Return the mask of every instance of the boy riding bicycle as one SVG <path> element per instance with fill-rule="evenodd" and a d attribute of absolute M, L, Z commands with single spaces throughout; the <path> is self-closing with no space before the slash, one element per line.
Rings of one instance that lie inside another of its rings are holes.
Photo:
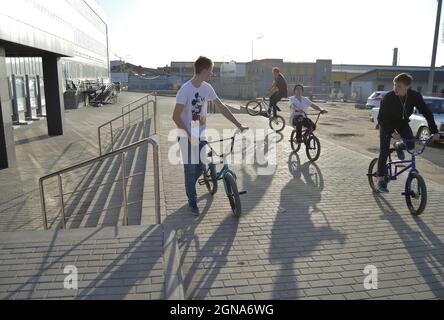
<path fill-rule="evenodd" d="M 306 114 L 309 107 L 310 107 L 323 113 L 327 113 L 326 110 L 314 104 L 307 98 L 302 95 L 304 91 L 303 85 L 299 84 L 294 87 L 294 96 L 290 97 L 290 123 L 295 127 L 297 132 L 296 137 L 298 143 L 302 143 L 302 127 L 305 127 L 314 131 L 315 125 L 312 120 L 309 119 Z"/>
<path fill-rule="evenodd" d="M 402 138 L 405 142 L 395 142 L 395 148 L 399 159 L 404 160 L 405 156 L 403 150 L 407 149 L 410 150 L 415 148 L 415 138 L 409 124 L 409 119 L 412 114 L 415 107 L 423 114 L 427 121 L 431 133 L 434 134 L 433 141 L 439 141 L 439 136 L 437 127 L 435 123 L 433 115 L 425 103 L 422 96 L 419 92 L 410 89 L 413 77 L 403 72 L 394 78 L 394 89 L 388 93 L 382 100 L 378 117 L 378 122 L 380 129 L 380 152 L 378 164 L 378 191 L 385 193 L 389 192 L 385 178 L 388 174 L 387 161 L 390 151 L 390 142 L 391 138 L 398 140 Z"/>
<path fill-rule="evenodd" d="M 280 71 L 276 66 L 273 70 L 274 81 L 268 95 L 270 96 L 270 101 L 269 108 L 267 112 L 268 117 L 271 117 L 272 113 L 275 109 L 276 108 L 277 110 L 277 103 L 283 98 L 287 98 L 288 96 L 288 92 L 287 83 L 284 77 Z"/>

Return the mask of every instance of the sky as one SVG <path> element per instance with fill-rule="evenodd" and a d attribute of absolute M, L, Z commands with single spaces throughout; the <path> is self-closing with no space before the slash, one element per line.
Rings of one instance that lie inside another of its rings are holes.
<path fill-rule="evenodd" d="M 332 59 L 334 64 L 372 64 L 391 65 L 393 58 L 393 48 L 399 47 L 399 65 L 430 66 L 437 9 L 437 0 L 267 0 L 126 0 L 98 0 L 108 17 L 110 60 L 117 60 L 116 55 L 131 63 L 148 67 L 159 67 L 169 65 L 171 61 L 194 61 L 199 55 L 205 55 L 216 61 L 228 61 L 247 62 L 252 60 L 252 42 L 254 46 L 253 59 L 281 58 L 289 62 L 313 62 L 317 59 Z M 444 65 L 443 31 L 444 17 L 442 17 L 436 66 Z"/>

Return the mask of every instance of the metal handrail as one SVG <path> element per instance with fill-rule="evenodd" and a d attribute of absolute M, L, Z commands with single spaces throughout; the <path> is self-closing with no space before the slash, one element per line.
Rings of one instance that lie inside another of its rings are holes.
<path fill-rule="evenodd" d="M 118 116 L 114 117 L 114 118 L 98 127 L 98 136 L 99 150 L 99 154 L 102 155 L 102 145 L 101 134 L 102 128 L 109 126 L 111 133 L 111 151 L 114 151 L 114 144 L 113 123 L 118 120 L 122 119 L 122 127 L 125 127 L 125 116 L 129 117 L 128 125 L 131 125 L 131 113 L 136 111 L 142 109 L 142 123 L 145 123 L 145 106 L 147 106 L 147 114 L 149 111 L 149 105 L 152 104 L 154 109 L 154 134 L 157 134 L 157 130 L 158 126 L 157 125 L 158 119 L 157 100 L 157 96 L 155 96 L 154 100 L 149 100 L 149 95 L 148 95 L 132 103 L 122 107 L 122 114 Z M 147 99 L 146 102 L 138 106 L 133 109 L 130 108 L 132 104 L 144 100 L 142 99 Z M 146 129 L 144 124 L 143 127 L 143 137 L 147 139 Z M 125 108 L 129 108 L 129 111 L 123 112 Z"/>
<path fill-rule="evenodd" d="M 157 106 L 157 92 L 153 92 L 153 93 L 145 95 L 145 96 L 122 107 L 122 115 L 126 112 L 126 108 L 128 108 L 129 113 L 131 110 L 131 106 L 145 99 L 146 99 L 146 103 L 148 104 L 152 102 L 154 103 L 154 119 L 155 117 L 154 126 L 155 127 L 154 130 L 155 134 L 157 134 L 157 117 L 158 113 Z M 154 97 L 154 100 L 150 100 L 149 97 L 152 96 Z"/>
<path fill-rule="evenodd" d="M 47 175 L 39 179 L 39 185 L 41 201 L 43 222 L 44 229 L 48 231 L 48 226 L 44 186 L 43 184 L 45 180 L 56 177 L 58 178 L 59 193 L 62 218 L 62 228 L 66 229 L 66 220 L 64 207 L 65 207 L 63 194 L 62 175 L 63 174 L 79 169 L 118 155 L 122 155 L 121 168 L 122 172 L 124 205 L 125 206 L 124 225 L 128 225 L 128 205 L 126 188 L 125 167 L 125 153 L 146 144 L 151 144 L 153 148 L 154 176 L 155 205 L 156 221 L 157 224 L 161 224 L 160 202 L 159 153 L 159 144 L 155 139 L 150 137 L 114 151 L 80 163 Z"/>

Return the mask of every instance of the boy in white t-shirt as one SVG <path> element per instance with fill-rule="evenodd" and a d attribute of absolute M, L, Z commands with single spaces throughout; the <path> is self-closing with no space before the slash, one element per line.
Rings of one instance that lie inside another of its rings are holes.
<path fill-rule="evenodd" d="M 310 128 L 314 128 L 314 123 L 308 118 L 306 114 L 309 108 L 310 107 L 323 113 L 327 113 L 327 111 L 314 104 L 307 98 L 302 95 L 304 91 L 304 87 L 300 84 L 299 84 L 294 87 L 294 96 L 290 97 L 290 121 L 296 129 L 297 133 L 296 138 L 298 143 L 302 143 L 302 127 Z"/>
<path fill-rule="evenodd" d="M 249 128 L 239 123 L 227 107 L 220 101 L 213 88 L 208 82 L 211 77 L 214 64 L 211 60 L 205 57 L 200 57 L 195 63 L 195 74 L 193 78 L 184 84 L 178 92 L 176 98 L 176 104 L 172 119 L 178 127 L 178 138 L 184 163 L 185 184 L 186 192 L 191 210 L 194 215 L 199 215 L 199 210 L 197 206 L 197 200 L 196 183 L 201 175 L 205 170 L 205 165 L 201 160 L 200 155 L 205 144 L 199 140 L 205 136 L 207 109 L 208 101 L 213 101 L 219 111 L 241 131 L 247 130 Z"/>

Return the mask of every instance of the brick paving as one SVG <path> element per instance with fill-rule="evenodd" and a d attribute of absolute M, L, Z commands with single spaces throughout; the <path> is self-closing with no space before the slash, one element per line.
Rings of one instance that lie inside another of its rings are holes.
<path fill-rule="evenodd" d="M 165 264 L 163 257 L 163 232 L 160 226 L 124 227 L 87 228 L 67 231 L 57 230 L 49 232 L 29 231 L 9 233 L 5 232 L 0 234 L 0 299 L 20 300 L 37 299 L 66 299 L 119 300 L 123 299 L 134 300 L 157 300 L 165 298 L 164 277 Z M 78 273 L 78 289 L 68 290 L 64 288 L 65 275 L 64 268 L 71 265 L 76 266 Z"/>
<path fill-rule="evenodd" d="M 177 231 L 185 299 L 444 299 L 444 247 L 443 186 L 427 180 L 429 197 L 426 212 L 419 218 L 411 217 L 402 198 L 403 180 L 390 185 L 391 194 L 376 196 L 369 189 L 366 173 L 370 158 L 339 146 L 329 139 L 321 139 L 322 155 L 315 165 L 310 163 L 302 150 L 298 155 L 291 154 L 289 143 L 290 129 L 286 128 L 277 149 L 277 167 L 273 175 L 257 175 L 266 166 L 245 164 L 232 166 L 238 175 L 239 190 L 249 190 L 242 198 L 243 214 L 239 220 L 234 217 L 221 187 L 214 197 L 207 194 L 205 187 L 198 187 L 199 205 L 203 214 L 198 218 L 193 218 L 187 207 L 183 179 L 183 167 L 170 164 L 168 157 L 169 148 L 176 142 L 168 141 L 168 135 L 174 127 L 171 118 L 174 102 L 173 98 L 159 98 L 161 131 L 158 137 L 161 146 L 163 227 L 148 226 L 152 221 L 142 217 L 140 227 L 91 228 L 65 231 L 0 233 L 0 297 L 10 299 L 49 299 L 56 298 L 79 299 L 159 299 L 181 296 L 173 292 L 180 279 L 171 268 L 175 250 L 165 254 L 165 246 L 174 236 L 165 237 L 161 231 L 172 227 Z M 62 289 L 62 266 L 74 262 L 82 276 L 79 291 L 73 292 Z M 378 267 L 378 290 L 364 289 L 364 268 L 369 265 Z M 252 129 L 268 128 L 267 119 L 239 114 L 239 118 Z M 221 130 L 232 127 L 221 115 L 209 115 L 209 127 Z M 12 221 L 13 230 L 26 230 L 34 217 L 21 215 L 21 220 Z M 142 211 L 152 211 L 153 202 L 145 200 Z M 256 146 L 269 150 L 268 141 L 258 140 Z M 145 188 L 144 199 L 152 190 Z M 145 187 L 152 176 L 147 173 Z"/>
<path fill-rule="evenodd" d="M 370 158 L 335 144 L 333 140 L 321 139 L 322 153 L 316 164 L 310 164 L 303 150 L 292 156 L 288 140 L 291 132 L 287 126 L 278 147 L 278 163 L 275 173 L 269 176 L 258 175 L 258 164 L 233 166 L 238 175 L 239 190 L 249 190 L 242 198 L 243 214 L 239 220 L 234 217 L 221 187 L 214 197 L 208 195 L 204 186 L 198 188 L 199 205 L 203 214 L 195 220 L 188 211 L 183 183 L 183 167 L 168 164 L 168 149 L 174 142 L 168 141 L 168 134 L 173 125 L 170 119 L 175 99 L 161 99 L 160 104 L 163 127 L 161 133 L 163 172 L 167 216 L 163 223 L 174 225 L 179 236 L 186 299 L 235 299 L 239 298 L 270 299 L 364 299 L 380 298 L 387 299 L 444 299 L 444 215 L 443 186 L 427 180 L 429 198 L 425 212 L 419 219 L 411 216 L 401 195 L 404 180 L 390 184 L 391 193 L 383 196 L 374 195 L 370 190 L 366 175 Z M 378 290 L 366 290 L 363 284 L 366 276 L 363 271 L 368 264 L 378 267 Z M 235 115 L 252 129 L 269 128 L 266 118 Z M 221 130 L 233 127 L 219 114 L 209 116 L 208 127 Z M 257 141 L 259 146 L 265 142 Z"/>

